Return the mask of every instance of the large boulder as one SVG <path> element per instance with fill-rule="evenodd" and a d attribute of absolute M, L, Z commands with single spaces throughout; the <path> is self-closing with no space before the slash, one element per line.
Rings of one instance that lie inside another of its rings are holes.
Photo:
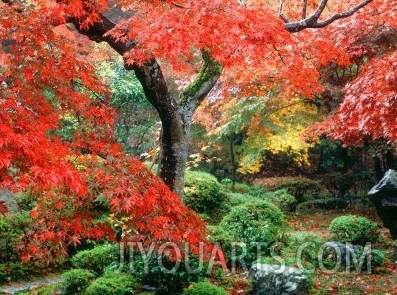
<path fill-rule="evenodd" d="M 374 204 L 379 216 L 386 227 L 389 228 L 392 237 L 395 241 L 397 238 L 397 172 L 390 169 L 385 174 L 378 184 L 371 189 L 368 194 L 370 199 Z"/>
<path fill-rule="evenodd" d="M 307 289 L 307 277 L 299 269 L 291 267 L 281 267 L 278 265 L 274 265 L 257 263 L 251 267 L 249 275 L 253 282 L 253 295 L 297 295 L 304 294 Z"/>

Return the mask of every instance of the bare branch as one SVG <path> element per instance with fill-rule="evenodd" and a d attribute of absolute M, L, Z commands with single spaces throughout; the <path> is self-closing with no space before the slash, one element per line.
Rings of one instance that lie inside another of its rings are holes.
<path fill-rule="evenodd" d="M 280 0 L 279 9 L 279 15 L 282 15 L 283 4 L 283 0 Z"/>
<path fill-rule="evenodd" d="M 335 14 L 326 20 L 321 22 L 317 22 L 325 8 L 328 1 L 326 0 L 322 0 L 319 7 L 317 9 L 311 16 L 301 20 L 297 22 L 289 22 L 285 24 L 286 30 L 292 33 L 301 31 L 308 28 L 321 28 L 326 26 L 339 19 L 345 18 L 350 16 L 360 9 L 364 7 L 374 0 L 366 0 L 353 7 L 345 12 Z M 281 16 L 279 17 L 284 20 Z"/>
<path fill-rule="evenodd" d="M 283 8 L 283 2 L 284 1 L 280 0 L 279 10 L 278 15 L 285 23 L 289 23 L 290 21 L 290 20 L 286 18 L 282 12 Z"/>
<path fill-rule="evenodd" d="M 303 0 L 302 16 L 301 20 L 302 18 L 302 20 L 306 18 L 307 10 L 307 1 L 309 0 Z"/>
<path fill-rule="evenodd" d="M 355 6 L 348 11 L 341 13 L 334 14 L 333 16 L 326 20 L 322 22 L 317 23 L 316 29 L 317 28 L 325 27 L 336 20 L 344 18 L 346 18 L 352 15 L 357 11 L 371 2 L 373 1 L 371 0 L 367 0 Z"/>

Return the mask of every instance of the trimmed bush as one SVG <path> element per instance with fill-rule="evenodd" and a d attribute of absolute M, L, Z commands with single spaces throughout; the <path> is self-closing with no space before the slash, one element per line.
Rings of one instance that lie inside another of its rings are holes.
<path fill-rule="evenodd" d="M 290 212 L 294 211 L 297 205 L 297 201 L 294 196 L 293 196 L 287 192 L 287 189 L 283 189 L 272 192 L 268 192 L 263 195 L 263 199 L 270 202 L 275 205 L 281 210 L 284 212 Z"/>
<path fill-rule="evenodd" d="M 157 257 L 154 255 L 148 260 L 148 272 L 144 272 L 144 266 L 143 262 L 136 261 L 137 265 L 136 269 L 134 270 L 137 275 L 143 275 L 140 280 L 143 284 L 156 287 L 155 295 L 181 294 L 185 288 L 192 283 L 202 281 L 207 276 L 207 268 L 203 261 L 200 261 L 199 257 L 192 255 L 188 257 L 188 263 L 185 263 L 185 258 L 181 261 L 172 261 L 166 257 L 162 256 Z"/>
<path fill-rule="evenodd" d="M 376 242 L 380 235 L 379 225 L 375 223 L 364 217 L 352 215 L 345 216 L 341 216 L 334 219 L 329 226 L 328 231 L 333 234 L 336 240 L 342 242 L 349 242 L 353 244 L 364 245 L 368 242 Z"/>
<path fill-rule="evenodd" d="M 71 261 L 74 267 L 77 268 L 87 269 L 93 272 L 97 277 L 103 274 L 105 268 L 115 262 L 119 262 L 119 249 L 117 244 L 105 244 L 94 247 L 93 249 L 80 251 L 72 257 Z"/>
<path fill-rule="evenodd" d="M 198 213 L 203 213 L 209 215 L 213 214 L 217 209 L 222 207 L 222 203 L 224 198 L 221 192 L 221 185 L 214 176 L 210 174 L 205 172 L 193 171 L 187 171 L 185 175 L 184 201 L 187 206 L 192 209 Z"/>
<path fill-rule="evenodd" d="M 318 265 L 318 254 L 325 241 L 322 238 L 309 233 L 303 233 L 298 235 L 291 235 L 288 240 L 288 248 L 291 249 L 290 252 L 293 253 L 295 259 L 297 259 L 297 252 L 301 251 L 299 259 L 302 259 L 302 264 L 310 264 L 316 266 Z M 287 250 L 282 251 L 282 256 L 287 256 Z M 296 260 L 291 266 L 297 263 Z M 306 247 L 301 246 L 306 244 Z"/>
<path fill-rule="evenodd" d="M 95 278 L 94 274 L 87 270 L 83 269 L 73 269 L 71 270 L 66 272 L 61 275 L 62 282 L 61 285 L 61 295 L 71 295 L 78 294 L 85 290 L 88 286 L 91 281 Z"/>
<path fill-rule="evenodd" d="M 316 198 L 319 194 L 321 190 L 321 183 L 307 178 L 299 177 L 277 177 L 273 178 L 266 178 L 257 180 L 255 184 L 260 185 L 264 188 L 265 191 L 274 191 L 282 189 L 286 189 L 288 193 L 294 196 L 296 200 L 300 203 Z"/>
<path fill-rule="evenodd" d="M 296 207 L 296 212 L 299 213 L 310 213 L 314 211 L 323 210 L 327 210 L 342 209 L 347 207 L 348 203 L 347 201 L 339 198 L 329 198 L 325 199 L 319 199 L 307 201 L 300 204 Z"/>
<path fill-rule="evenodd" d="M 382 267 L 384 264 L 386 259 L 386 255 L 382 250 L 376 249 L 371 249 L 370 253 L 371 265 L 373 267 Z"/>
<path fill-rule="evenodd" d="M 183 291 L 183 295 L 228 295 L 228 294 L 223 288 L 219 287 L 207 282 L 202 282 L 194 284 L 193 285 Z"/>
<path fill-rule="evenodd" d="M 253 195 L 238 193 L 232 193 L 228 192 L 223 194 L 225 194 L 225 199 L 224 201 L 226 205 L 230 207 L 234 207 L 245 203 L 251 201 L 258 200 L 257 198 L 252 196 Z"/>
<path fill-rule="evenodd" d="M 225 240 L 231 240 L 238 243 L 242 242 L 246 244 L 248 252 L 245 258 L 248 264 L 256 258 L 256 254 L 257 244 L 261 245 L 261 250 L 266 250 L 273 243 L 277 241 L 282 233 L 284 233 L 286 226 L 286 222 L 284 214 L 274 205 L 266 201 L 259 200 L 245 203 L 232 209 L 221 221 L 219 225 L 219 232 L 224 232 L 226 236 Z"/>
<path fill-rule="evenodd" d="M 89 285 L 85 292 L 85 295 L 130 295 L 134 294 L 134 290 L 138 287 L 133 276 L 128 274 L 122 273 L 106 272 L 103 276 L 97 279 Z"/>

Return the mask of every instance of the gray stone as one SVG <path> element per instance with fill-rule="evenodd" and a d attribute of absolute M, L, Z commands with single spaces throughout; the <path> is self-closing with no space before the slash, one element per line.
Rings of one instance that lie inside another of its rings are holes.
<path fill-rule="evenodd" d="M 278 265 L 263 264 L 257 263 L 252 266 L 250 272 L 250 277 L 253 281 L 253 295 L 297 295 L 304 294 L 307 288 L 307 277 L 299 269 L 291 267 L 282 267 Z"/>
<path fill-rule="evenodd" d="M 19 211 L 19 207 L 17 202 L 12 194 L 6 189 L 1 189 L 0 192 L 0 203 L 2 203 L 7 207 L 9 212 L 15 212 Z"/>
<path fill-rule="evenodd" d="M 370 199 L 374 204 L 379 216 L 386 227 L 389 228 L 392 237 L 395 241 L 397 238 L 397 172 L 390 169 L 385 174 L 378 184 L 371 189 L 368 194 Z"/>

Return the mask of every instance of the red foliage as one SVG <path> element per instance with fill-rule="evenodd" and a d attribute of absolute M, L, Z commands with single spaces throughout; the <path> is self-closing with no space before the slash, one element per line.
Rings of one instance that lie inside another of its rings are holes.
<path fill-rule="evenodd" d="M 200 241 L 205 241 L 204 222 L 181 203 L 180 199 L 174 194 L 136 158 L 123 154 L 116 142 L 112 131 L 114 112 L 107 104 L 108 93 L 105 86 L 96 77 L 93 65 L 84 61 L 52 28 L 39 10 L 27 10 L 21 14 L 8 6 L 0 5 L 2 12 L 0 26 L 0 80 L 2 84 L 0 88 L 0 186 L 19 191 L 30 188 L 37 197 L 37 206 L 30 212 L 33 220 L 29 231 L 24 235 L 21 249 L 25 253 L 22 258 L 26 261 L 33 258 L 48 261 L 66 253 L 69 246 L 77 246 L 83 238 L 100 239 L 107 237 L 114 239 L 115 235 L 112 222 L 97 221 L 98 213 L 95 207 L 100 196 L 109 200 L 111 206 L 110 213 L 115 223 L 122 221 L 126 238 L 157 242 L 172 241 L 179 245 L 189 241 L 192 249 Z M 71 140 L 63 137 L 59 131 L 65 120 L 73 124 L 73 136 Z M 91 97 L 91 92 L 99 95 L 103 100 Z M 73 13 L 79 13 L 77 8 Z"/>
<path fill-rule="evenodd" d="M 83 31 L 94 26 L 109 8 L 106 0 L 79 0 L 37 1 L 21 6 L 11 5 L 9 0 L 3 0 L 0 5 L 1 12 L 0 23 L 0 105 L 0 186 L 9 188 L 15 191 L 30 188 L 37 194 L 38 203 L 31 213 L 34 220 L 31 230 L 24 236 L 27 246 L 23 259 L 27 260 L 34 256 L 47 261 L 66 252 L 68 245 L 76 245 L 84 238 L 115 237 L 111 225 L 96 220 L 95 204 L 100 197 L 110 202 L 112 221 L 121 226 L 128 237 L 136 240 L 173 241 L 180 245 L 185 241 L 196 243 L 205 239 L 203 222 L 183 205 L 171 191 L 136 159 L 122 153 L 112 134 L 113 110 L 107 106 L 108 89 L 96 78 L 92 59 L 82 59 L 78 48 L 63 39 L 61 29 L 54 31 L 53 26 L 72 20 Z M 329 33 L 322 39 L 309 30 L 299 38 L 293 38 L 277 15 L 277 8 L 264 1 L 241 2 L 233 0 L 199 1 L 115 1 L 129 17 L 104 36 L 116 40 L 128 41 L 135 44 L 124 56 L 127 64 L 142 63 L 148 58 L 154 57 L 170 64 L 174 69 L 199 68 L 202 64 L 197 61 L 201 50 L 209 52 L 214 60 L 222 64 L 224 71 L 222 85 L 226 88 L 232 84 L 236 90 L 259 94 L 274 89 L 292 95 L 312 96 L 320 90 L 318 66 L 331 62 L 345 65 L 350 58 L 334 45 Z M 61 135 L 59 130 L 65 120 L 72 126 L 72 139 Z M 318 40 L 308 47 L 305 40 Z M 347 1 L 350 6 L 360 1 Z M 296 17 L 291 8 L 290 18 Z M 313 1 L 309 1 L 309 10 L 313 5 Z M 335 12 L 344 11 L 337 6 Z"/>
<path fill-rule="evenodd" d="M 4 215 L 5 213 L 9 212 L 8 208 L 4 202 L 2 201 L 0 201 L 0 214 Z"/>
<path fill-rule="evenodd" d="M 330 26 L 326 30 L 335 40 L 335 44 L 350 57 L 350 63 L 355 62 L 361 67 L 356 71 L 361 70 L 356 77 L 352 77 L 352 81 L 344 87 L 344 98 L 342 103 L 333 115 L 324 122 L 315 125 L 309 130 L 318 135 L 327 134 L 342 141 L 346 145 L 359 145 L 366 141 L 382 139 L 392 143 L 397 141 L 396 109 L 397 85 L 396 71 L 397 67 L 396 60 L 397 55 L 395 42 L 397 26 L 395 14 L 396 1 L 384 1 L 378 0 L 373 3 L 369 12 L 361 11 L 349 18 L 343 26 Z"/>

